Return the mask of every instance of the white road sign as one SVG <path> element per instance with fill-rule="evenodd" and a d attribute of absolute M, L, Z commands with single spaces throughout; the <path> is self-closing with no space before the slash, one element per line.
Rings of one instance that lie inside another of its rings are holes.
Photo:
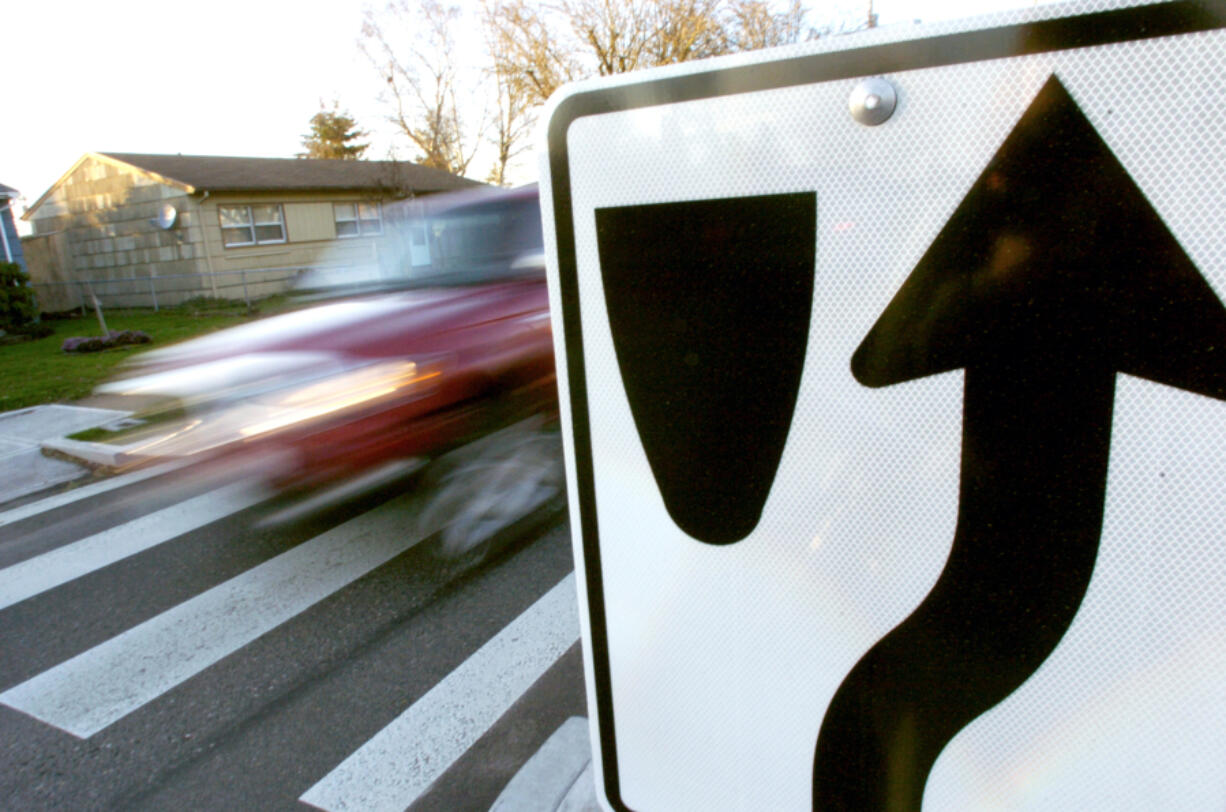
<path fill-rule="evenodd" d="M 606 807 L 619 810 L 818 809 L 1226 809 L 1226 148 L 1226 2 L 1138 4 L 1086 2 L 940 25 L 888 28 L 801 46 L 571 86 L 552 103 L 542 183 L 598 790 Z"/>

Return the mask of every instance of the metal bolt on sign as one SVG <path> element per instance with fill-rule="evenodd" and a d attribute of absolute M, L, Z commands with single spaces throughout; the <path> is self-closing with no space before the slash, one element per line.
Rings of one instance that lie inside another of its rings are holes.
<path fill-rule="evenodd" d="M 849 100 L 849 111 L 856 121 L 867 126 L 875 126 L 883 123 L 890 118 L 895 109 L 897 101 L 897 94 L 893 85 L 883 78 L 876 77 L 861 81 L 852 91 Z"/>

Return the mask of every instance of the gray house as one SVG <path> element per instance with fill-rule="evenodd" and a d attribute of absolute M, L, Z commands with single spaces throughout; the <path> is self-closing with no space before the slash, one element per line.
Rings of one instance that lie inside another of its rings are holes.
<path fill-rule="evenodd" d="M 17 263 L 24 271 L 26 267 L 20 239 L 16 231 L 13 213 L 13 205 L 18 196 L 17 190 L 0 183 L 0 261 Z"/>

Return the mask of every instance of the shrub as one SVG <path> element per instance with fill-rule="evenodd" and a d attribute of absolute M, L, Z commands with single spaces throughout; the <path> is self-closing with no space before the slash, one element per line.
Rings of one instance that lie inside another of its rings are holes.
<path fill-rule="evenodd" d="M 0 262 L 0 330 L 10 331 L 31 322 L 38 315 L 38 307 L 34 291 L 29 285 L 28 277 L 17 263 Z"/>
<path fill-rule="evenodd" d="M 61 347 L 62 352 L 89 353 L 126 345 L 149 343 L 151 339 L 149 335 L 142 331 L 124 330 L 126 331 L 110 331 L 106 337 L 72 337 L 65 339 Z"/>
<path fill-rule="evenodd" d="M 111 331 L 107 339 L 115 346 L 147 343 L 151 342 L 151 338 L 147 333 L 137 330 L 125 330 L 123 331 Z"/>
<path fill-rule="evenodd" d="M 64 340 L 61 346 L 61 350 L 65 352 L 90 352 L 102 349 L 101 339 L 94 337 L 71 337 Z"/>

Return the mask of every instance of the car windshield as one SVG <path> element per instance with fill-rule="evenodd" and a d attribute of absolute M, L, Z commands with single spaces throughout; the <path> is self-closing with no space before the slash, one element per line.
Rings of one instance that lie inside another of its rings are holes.
<path fill-rule="evenodd" d="M 474 284 L 505 277 L 542 272 L 542 238 L 538 199 L 533 196 L 487 198 L 435 211 L 406 212 L 404 219 L 390 223 L 389 233 L 381 248 L 380 263 L 386 274 L 410 286 Z"/>
<path fill-rule="evenodd" d="M 355 252 L 348 240 L 333 244 L 317 266 L 299 274 L 293 285 L 297 294 L 308 299 L 343 297 L 409 288 L 474 285 L 523 276 L 544 277 L 543 245 L 539 198 L 534 184 L 515 190 L 482 190 L 413 199 L 385 205 L 379 234 L 369 241 L 366 252 Z"/>

